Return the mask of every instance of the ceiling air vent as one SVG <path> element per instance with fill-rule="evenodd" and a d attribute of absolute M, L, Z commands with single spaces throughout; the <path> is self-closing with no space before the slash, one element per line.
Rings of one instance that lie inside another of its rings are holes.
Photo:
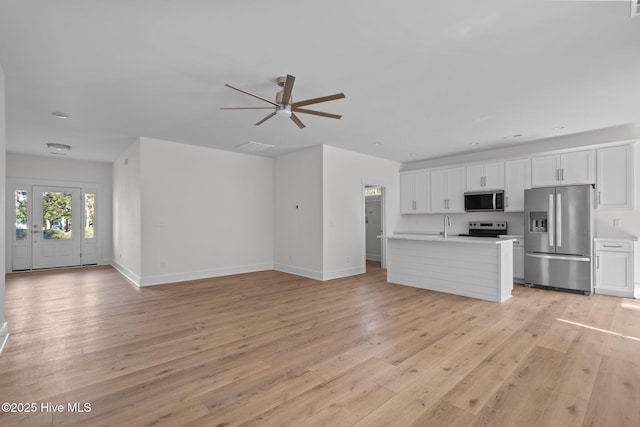
<path fill-rule="evenodd" d="M 251 141 L 247 143 L 236 147 L 238 151 L 240 151 L 248 153 L 255 153 L 264 151 L 274 147 L 273 145 L 272 145 Z"/>
<path fill-rule="evenodd" d="M 640 0 L 631 0 L 631 16 L 640 16 Z"/>

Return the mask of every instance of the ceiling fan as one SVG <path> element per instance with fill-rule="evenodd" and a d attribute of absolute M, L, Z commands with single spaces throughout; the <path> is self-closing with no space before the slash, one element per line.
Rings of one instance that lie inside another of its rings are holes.
<path fill-rule="evenodd" d="M 345 95 L 342 93 L 300 101 L 292 102 L 292 93 L 295 77 L 289 74 L 285 77 L 279 77 L 277 80 L 278 85 L 284 88 L 277 93 L 275 102 L 260 96 L 225 83 L 225 86 L 264 101 L 273 105 L 269 107 L 232 107 L 220 108 L 224 110 L 251 109 L 276 109 L 274 111 L 256 123 L 254 125 L 259 125 L 276 115 L 288 117 L 302 130 L 305 126 L 295 113 L 309 114 L 336 119 L 340 119 L 342 115 L 333 114 L 299 107 L 345 98 Z"/>

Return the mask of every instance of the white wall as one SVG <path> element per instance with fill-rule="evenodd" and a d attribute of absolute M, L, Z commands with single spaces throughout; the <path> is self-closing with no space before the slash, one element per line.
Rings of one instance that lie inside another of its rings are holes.
<path fill-rule="evenodd" d="M 8 325 L 6 321 L 5 308 L 5 225 L 5 209 L 0 209 L 0 238 L 0 352 L 8 332 Z M 0 65 L 0 164 L 2 167 L 0 170 L 4 171 L 6 163 L 6 124 L 5 120 L 6 112 L 5 106 L 4 71 Z M 5 206 L 6 190 L 5 182 L 6 178 L 5 174 L 0 172 L 0 206 Z"/>
<path fill-rule="evenodd" d="M 141 243 L 142 239 L 141 228 L 141 211 L 140 142 L 138 141 L 122 153 L 112 165 L 113 183 L 113 236 L 114 266 L 135 283 L 139 284 L 142 273 L 141 262 Z"/>
<path fill-rule="evenodd" d="M 273 265 L 273 159 L 142 137 L 140 141 L 141 213 L 141 284 L 146 285 L 271 269 Z"/>
<path fill-rule="evenodd" d="M 379 185 L 384 187 L 385 209 L 383 217 L 385 233 L 396 229 L 399 218 L 399 163 L 328 146 L 323 146 L 323 193 L 324 197 L 323 216 L 324 231 L 323 236 L 323 265 L 324 279 L 328 279 L 356 274 L 365 272 L 365 210 L 364 189 L 365 185 Z"/>
<path fill-rule="evenodd" d="M 274 268 L 279 270 L 322 280 L 323 271 L 323 147 L 317 146 L 278 157 L 274 161 L 273 181 L 274 185 Z"/>
<path fill-rule="evenodd" d="M 11 180 L 25 180 L 42 183 L 54 182 L 96 184 L 101 188 L 100 200 L 97 206 L 97 222 L 96 226 L 100 233 L 101 243 L 101 257 L 98 261 L 99 264 L 110 264 L 113 258 L 112 221 L 112 165 L 108 163 L 72 160 L 55 157 L 32 156 L 8 153 L 7 158 L 7 178 Z"/>

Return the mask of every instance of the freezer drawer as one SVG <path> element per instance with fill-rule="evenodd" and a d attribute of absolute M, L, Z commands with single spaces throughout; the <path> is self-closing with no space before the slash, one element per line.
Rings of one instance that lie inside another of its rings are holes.
<path fill-rule="evenodd" d="M 554 255 L 527 253 L 525 257 L 525 285 L 539 285 L 583 292 L 589 296 L 593 291 L 593 278 L 592 259 L 588 257 L 562 256 Z"/>

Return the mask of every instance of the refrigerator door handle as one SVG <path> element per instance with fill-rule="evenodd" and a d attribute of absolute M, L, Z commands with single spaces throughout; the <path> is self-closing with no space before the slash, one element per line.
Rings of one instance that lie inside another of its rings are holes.
<path fill-rule="evenodd" d="M 526 253 L 526 257 L 535 258 L 547 259 L 560 260 L 577 261 L 582 262 L 591 262 L 591 257 L 571 256 L 566 256 L 550 255 L 534 253 Z"/>
<path fill-rule="evenodd" d="M 548 216 L 548 228 L 547 233 L 548 231 L 549 246 L 554 246 L 554 236 L 555 232 L 554 217 L 554 195 L 550 193 L 549 197 Z"/>
<path fill-rule="evenodd" d="M 556 213 L 555 222 L 556 220 L 556 246 L 561 248 L 562 242 L 562 203 L 561 194 L 557 194 Z"/>
<path fill-rule="evenodd" d="M 492 203 L 493 210 L 496 210 L 496 194 L 497 193 L 493 192 L 493 196 Z"/>

